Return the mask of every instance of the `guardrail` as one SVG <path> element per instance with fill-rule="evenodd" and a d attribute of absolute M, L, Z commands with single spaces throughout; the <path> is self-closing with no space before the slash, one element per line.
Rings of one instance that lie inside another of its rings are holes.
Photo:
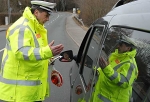
<path fill-rule="evenodd" d="M 81 26 L 85 26 L 82 20 L 83 19 L 79 19 L 78 15 L 73 16 L 79 21 L 77 22 L 79 22 L 83 25 Z"/>

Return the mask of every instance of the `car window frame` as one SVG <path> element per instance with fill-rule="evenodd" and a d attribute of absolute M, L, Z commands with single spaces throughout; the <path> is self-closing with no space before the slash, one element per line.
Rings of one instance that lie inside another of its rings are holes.
<path fill-rule="evenodd" d="M 82 58 L 84 63 L 84 60 L 85 62 L 85 58 L 87 54 L 89 47 L 90 44 L 94 34 L 94 29 L 97 27 L 103 27 L 104 28 L 103 31 L 103 35 L 102 33 L 103 37 L 104 38 L 106 34 L 105 33 L 107 26 L 103 24 L 94 24 L 96 25 L 90 27 L 92 28 L 89 30 L 91 30 L 89 34 L 88 33 L 88 38 L 86 43 L 84 45 L 84 49 L 82 49 L 82 54 L 83 58 Z M 86 83 L 84 79 L 83 73 L 84 65 L 84 64 L 83 62 L 80 67 L 79 65 L 80 68 L 79 71 L 80 78 L 82 82 L 82 83 L 85 93 L 87 92 L 86 89 Z M 98 47 L 100 46 L 99 44 Z M 99 50 L 99 52 L 98 55 L 100 52 Z M 101 42 L 100 44 L 102 44 Z M 93 81 L 93 79 L 91 80 Z M 93 82 L 91 83 L 93 84 Z"/>

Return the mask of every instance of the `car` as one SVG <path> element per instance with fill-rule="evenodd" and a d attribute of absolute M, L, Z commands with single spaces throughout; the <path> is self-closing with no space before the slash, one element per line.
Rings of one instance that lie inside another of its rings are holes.
<path fill-rule="evenodd" d="M 137 50 L 137 54 L 135 58 L 138 66 L 139 72 L 137 80 L 133 83 L 133 89 L 132 96 L 130 101 L 133 102 L 150 102 L 150 5 L 150 0 L 129 0 L 132 2 L 126 2 L 125 4 L 125 0 L 120 0 L 119 2 L 115 4 L 113 8 L 103 17 L 100 18 L 93 22 L 91 26 L 89 28 L 81 44 L 77 55 L 72 55 L 72 51 L 68 51 L 70 56 L 75 56 L 71 59 L 75 61 L 74 62 L 70 71 L 70 89 L 71 87 L 70 94 L 70 102 L 79 102 L 83 99 L 87 102 L 91 97 L 92 92 L 98 77 L 97 71 L 95 69 L 99 68 L 99 66 L 98 62 L 100 57 L 102 56 L 107 60 L 109 56 L 114 50 L 116 47 L 116 41 L 123 35 L 125 35 L 134 40 Z"/>

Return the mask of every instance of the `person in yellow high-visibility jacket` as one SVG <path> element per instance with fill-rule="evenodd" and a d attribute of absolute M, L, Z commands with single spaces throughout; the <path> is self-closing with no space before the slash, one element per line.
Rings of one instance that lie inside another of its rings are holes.
<path fill-rule="evenodd" d="M 47 35 L 47 31 L 44 27 L 44 23 L 49 20 L 49 16 L 51 15 L 52 11 L 52 10 L 56 5 L 55 3 L 51 3 L 43 1 L 31 1 L 32 7 L 26 7 L 23 13 L 23 16 L 18 19 L 15 23 L 11 25 L 7 31 L 6 38 L 6 46 L 3 54 L 2 63 L 0 71 L 0 100 L 6 101 L 17 102 L 34 102 L 38 101 L 38 102 L 42 101 L 46 98 L 45 97 L 49 96 L 49 92 L 48 73 L 48 60 L 52 57 L 59 54 L 63 49 L 63 45 L 61 44 L 54 46 L 54 41 L 48 44 Z"/>
<path fill-rule="evenodd" d="M 136 79 L 138 75 L 138 70 L 136 62 L 134 56 L 135 58 L 136 53 L 135 44 L 131 41 L 133 40 L 128 39 L 128 37 L 124 36 L 119 42 L 118 49 L 114 50 L 116 51 L 112 53 L 109 58 L 109 64 L 102 56 L 99 61 L 100 68 L 98 68 L 99 76 L 99 77 L 94 89 L 90 102 L 129 102 L 131 98 L 132 94 L 132 85 L 133 83 Z"/>

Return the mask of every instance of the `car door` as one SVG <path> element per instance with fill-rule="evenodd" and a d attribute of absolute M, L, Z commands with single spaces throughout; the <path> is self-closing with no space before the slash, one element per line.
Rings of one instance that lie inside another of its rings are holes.
<path fill-rule="evenodd" d="M 82 54 L 79 53 L 78 55 L 78 59 L 80 56 L 81 58 L 80 62 L 73 66 L 78 66 L 79 73 L 78 74 L 74 80 L 74 82 L 72 86 L 71 97 L 71 102 L 81 102 L 82 100 L 87 101 L 88 101 L 91 95 L 92 89 L 92 82 L 94 81 L 93 79 L 96 71 L 95 68 L 97 68 L 97 62 L 100 50 L 101 50 L 102 41 L 103 41 L 106 28 L 107 27 L 103 24 L 94 24 L 96 25 L 92 26 L 86 35 L 88 35 L 87 39 L 86 37 L 86 42 L 84 43 L 84 47 L 82 49 Z M 82 45 L 81 46 L 82 48 Z M 73 72 L 73 69 L 72 70 Z"/>

